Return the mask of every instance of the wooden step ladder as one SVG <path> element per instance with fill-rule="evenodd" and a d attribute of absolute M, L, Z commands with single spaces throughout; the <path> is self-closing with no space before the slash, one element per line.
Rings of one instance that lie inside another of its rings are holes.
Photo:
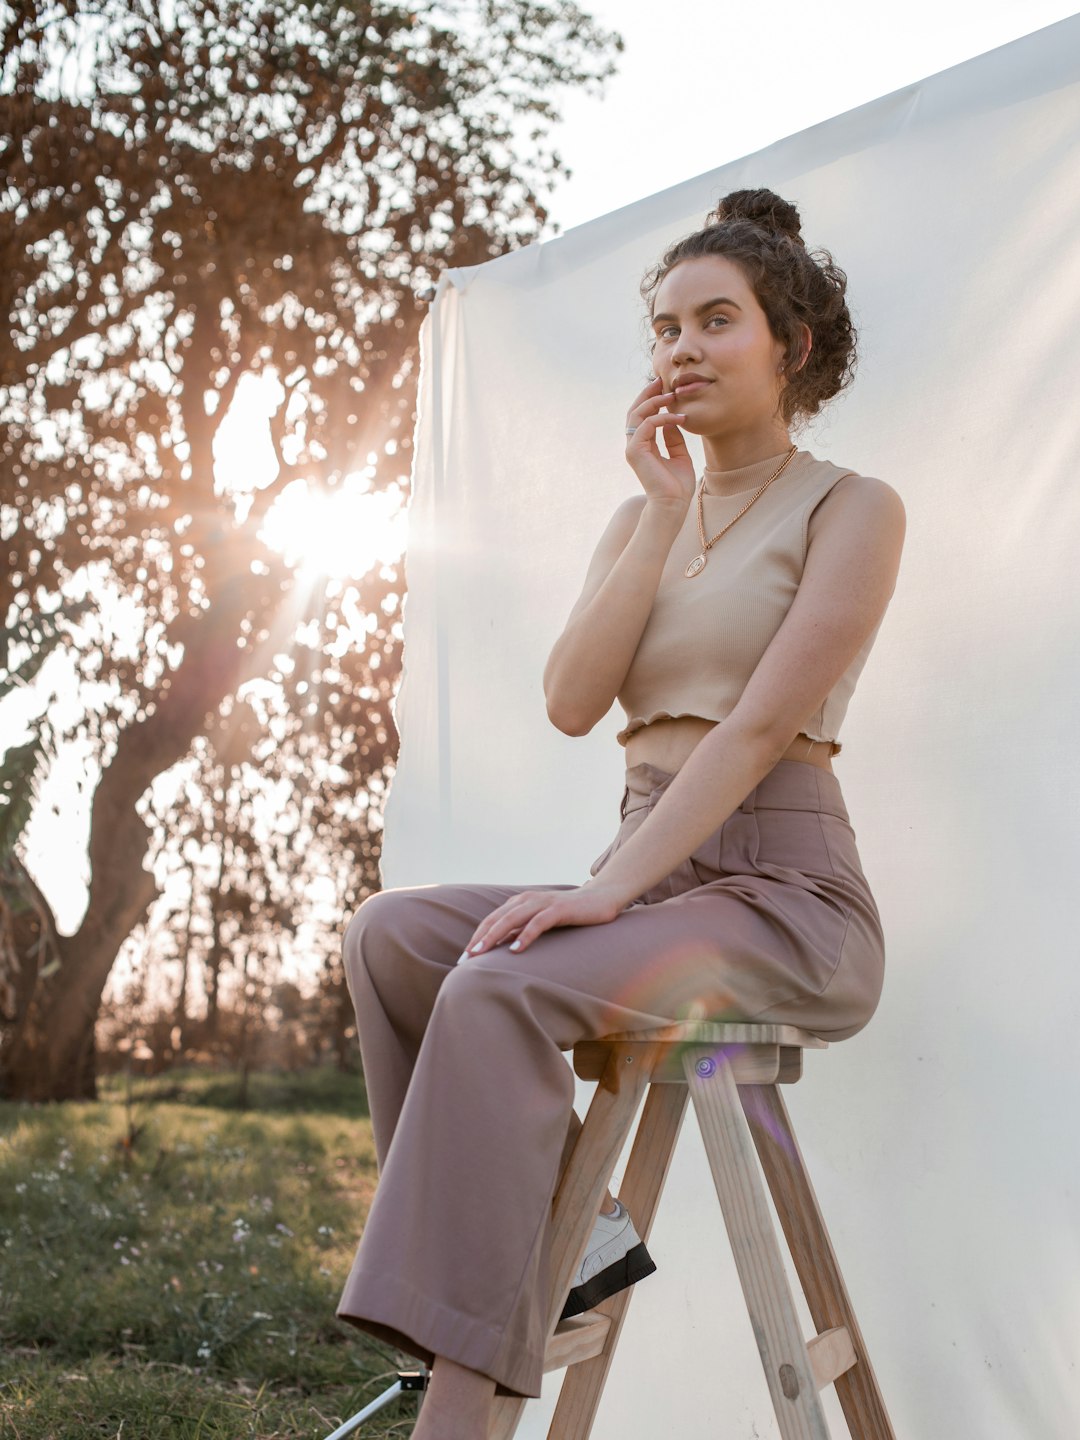
<path fill-rule="evenodd" d="M 827 1049 L 827 1042 L 792 1025 L 705 1022 L 610 1036 L 575 1045 L 572 1062 L 579 1077 L 599 1082 L 553 1203 L 548 1342 L 544 1370 L 567 1368 L 547 1440 L 588 1440 L 634 1286 L 628 1287 L 584 1314 L 558 1321 L 602 1202 L 645 1090 L 645 1103 L 619 1193 L 642 1240 L 647 1243 L 690 1095 L 693 1102 L 783 1440 L 831 1440 L 818 1391 L 834 1383 L 853 1440 L 896 1440 L 779 1087 L 801 1078 L 803 1049 Z M 817 1334 L 804 1341 L 761 1178 L 763 1171 Z M 510 1440 L 518 1428 L 527 1398 L 496 1395 L 488 1440 Z"/>

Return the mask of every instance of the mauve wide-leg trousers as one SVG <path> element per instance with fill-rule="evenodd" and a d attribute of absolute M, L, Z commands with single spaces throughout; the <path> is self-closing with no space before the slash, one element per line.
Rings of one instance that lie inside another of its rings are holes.
<path fill-rule="evenodd" d="M 878 1005 L 884 976 L 884 936 L 836 776 L 805 762 L 781 760 L 694 854 L 606 925 L 554 927 L 517 954 L 504 943 L 458 967 L 456 962 L 481 919 L 522 889 L 574 889 L 572 885 L 435 884 L 384 890 L 364 900 L 344 933 L 344 962 L 356 1017 L 379 1172 L 377 1187 L 336 1315 L 428 1364 L 441 1354 L 494 1378 L 497 1394 L 541 1395 L 553 1195 L 582 1124 L 574 1110 L 575 1078 L 566 1052 L 581 1040 L 690 1020 L 788 1021 L 835 1042 L 864 1028 Z M 618 833 L 590 868 L 594 874 L 642 822 L 675 776 L 646 762 L 627 769 Z"/>

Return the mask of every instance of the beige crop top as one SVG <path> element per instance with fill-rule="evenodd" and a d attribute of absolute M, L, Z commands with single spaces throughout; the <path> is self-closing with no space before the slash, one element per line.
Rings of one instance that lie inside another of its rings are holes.
<path fill-rule="evenodd" d="M 617 697 L 628 718 L 617 738 L 624 747 L 630 734 L 657 719 L 689 715 L 719 722 L 731 712 L 791 605 L 805 565 L 810 514 L 838 480 L 851 473 L 800 448 L 782 473 L 708 552 L 706 568 L 692 580 L 685 577 L 685 567 L 701 550 L 695 498 L 666 559 L 653 607 Z M 704 495 L 704 525 L 710 539 L 739 511 L 782 462 L 786 451 L 751 465 L 710 477 L 709 486 L 731 493 Z M 810 739 L 830 742 L 833 756 L 842 750 L 837 736 L 851 696 L 880 627 L 880 620 L 851 664 L 802 732 Z"/>

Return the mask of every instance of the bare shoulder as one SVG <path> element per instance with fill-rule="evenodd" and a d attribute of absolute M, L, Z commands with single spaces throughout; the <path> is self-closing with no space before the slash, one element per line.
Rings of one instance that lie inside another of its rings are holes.
<path fill-rule="evenodd" d="M 831 529 L 836 525 L 859 527 L 869 526 L 878 533 L 901 543 L 906 529 L 906 510 L 901 497 L 892 485 L 877 477 L 852 473 L 838 480 L 815 507 L 811 514 L 807 531 L 808 541 L 812 542 L 816 533 L 826 528 Z"/>
<path fill-rule="evenodd" d="M 644 493 L 632 495 L 623 501 L 616 507 L 612 517 L 611 525 L 621 530 L 626 530 L 629 537 L 634 531 L 647 503 L 647 497 Z"/>
<path fill-rule="evenodd" d="M 905 515 L 905 511 L 901 497 L 894 487 L 884 480 L 877 477 L 852 473 L 842 477 L 832 489 L 831 494 L 839 493 L 845 496 L 859 496 L 863 504 L 872 504 L 896 514 Z"/>
<path fill-rule="evenodd" d="M 648 499 L 642 494 L 631 496 L 621 502 L 610 516 L 608 523 L 596 546 L 593 562 L 610 565 L 619 556 L 634 534 Z"/>

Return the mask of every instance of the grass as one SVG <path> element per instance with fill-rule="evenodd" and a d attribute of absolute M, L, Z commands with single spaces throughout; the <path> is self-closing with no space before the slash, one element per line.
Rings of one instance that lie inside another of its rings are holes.
<path fill-rule="evenodd" d="M 238 1076 L 180 1070 L 136 1084 L 129 1099 L 123 1077 L 106 1083 L 99 1102 L 36 1106 L 0 1102 L 0 1438 L 11 1440 L 273 1440 L 323 1436 L 394 1383 L 397 1368 L 417 1368 L 416 1358 L 371 1338 L 334 1315 L 374 1191 L 377 1169 L 361 1079 L 326 1068 L 296 1076 L 252 1075 L 248 1110 L 237 1111 Z M 407 1436 L 416 1420 L 416 1397 L 392 1401 L 356 1431 L 358 1436 Z"/>

